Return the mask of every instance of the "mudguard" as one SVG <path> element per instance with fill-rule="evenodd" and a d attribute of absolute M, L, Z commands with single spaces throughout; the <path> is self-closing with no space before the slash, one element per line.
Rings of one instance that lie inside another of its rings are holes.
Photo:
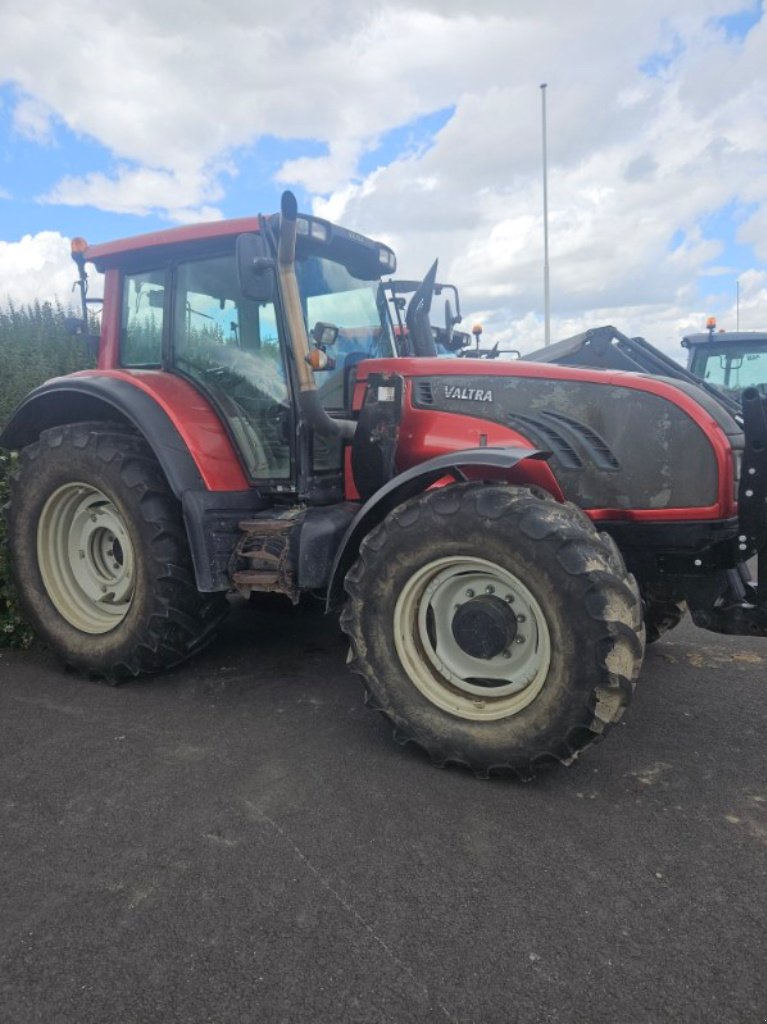
<path fill-rule="evenodd" d="M 154 452 L 175 495 L 180 499 L 186 491 L 225 490 L 245 490 L 247 483 L 231 446 L 219 427 L 221 451 L 214 446 L 210 429 L 205 432 L 204 441 L 195 451 L 161 403 L 164 396 L 155 393 L 142 381 L 134 381 L 127 373 L 91 371 L 51 380 L 31 392 L 17 408 L 0 436 L 0 446 L 15 450 L 34 442 L 42 431 L 56 425 L 93 420 L 115 420 L 129 423 L 143 436 Z"/>
<path fill-rule="evenodd" d="M 453 475 L 459 482 L 470 478 L 463 470 L 471 470 L 474 477 L 477 470 L 488 469 L 508 471 L 524 460 L 546 460 L 550 455 L 547 451 L 518 447 L 495 448 L 483 447 L 452 452 L 430 459 L 394 477 L 381 487 L 364 503 L 347 530 L 336 555 L 331 572 L 326 601 L 328 611 L 338 603 L 342 594 L 344 577 L 356 558 L 363 538 L 397 506 L 427 489 L 446 475 Z"/>

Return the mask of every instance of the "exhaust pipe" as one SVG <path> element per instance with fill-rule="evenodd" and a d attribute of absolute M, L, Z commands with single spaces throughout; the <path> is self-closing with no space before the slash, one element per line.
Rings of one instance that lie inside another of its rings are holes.
<path fill-rule="evenodd" d="M 295 265 L 297 226 L 297 203 L 294 194 L 287 190 L 282 196 L 280 226 L 278 246 L 278 272 L 286 319 L 299 382 L 298 402 L 302 420 L 307 423 L 322 437 L 339 437 L 348 441 L 354 436 L 356 425 L 355 421 L 335 419 L 329 416 L 320 401 L 313 370 L 309 364 L 310 346 L 302 309 Z"/>

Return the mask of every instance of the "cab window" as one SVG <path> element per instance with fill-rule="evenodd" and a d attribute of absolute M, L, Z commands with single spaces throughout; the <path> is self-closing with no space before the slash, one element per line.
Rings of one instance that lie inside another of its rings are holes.
<path fill-rule="evenodd" d="M 166 274 L 164 268 L 141 273 L 125 274 L 123 281 L 122 314 L 120 340 L 120 364 L 125 367 L 146 368 L 160 366 L 162 361 L 162 342 L 164 322 L 165 288 Z"/>
<path fill-rule="evenodd" d="M 239 292 L 234 254 L 180 264 L 176 273 L 172 342 L 173 366 L 195 381 L 213 400 L 229 426 L 252 478 L 284 480 L 291 475 L 290 418 L 289 393 L 274 304 L 248 300 Z"/>

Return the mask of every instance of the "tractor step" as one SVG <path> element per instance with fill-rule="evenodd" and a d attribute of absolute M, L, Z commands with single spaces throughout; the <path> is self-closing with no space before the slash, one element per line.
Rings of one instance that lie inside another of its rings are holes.
<path fill-rule="evenodd" d="M 240 530 L 249 535 L 266 536 L 277 536 L 286 535 L 296 524 L 296 516 L 292 515 L 269 519 L 270 518 L 242 520 L 239 524 Z"/>
<path fill-rule="evenodd" d="M 289 510 L 278 516 L 266 515 L 240 521 L 239 527 L 241 534 L 232 559 L 231 584 L 237 589 L 244 592 L 255 591 L 285 593 L 295 604 L 298 600 L 298 589 L 292 568 L 290 556 L 290 540 L 292 532 L 300 525 L 304 509 L 296 508 Z M 250 564 L 245 569 L 242 562 Z"/>
<path fill-rule="evenodd" d="M 280 574 L 277 572 L 262 570 L 244 570 L 236 572 L 232 575 L 232 581 L 236 586 L 261 591 L 282 591 L 283 587 L 281 581 Z"/>

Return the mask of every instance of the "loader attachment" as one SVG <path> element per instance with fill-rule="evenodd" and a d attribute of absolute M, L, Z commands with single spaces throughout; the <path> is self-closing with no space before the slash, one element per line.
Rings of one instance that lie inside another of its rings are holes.
<path fill-rule="evenodd" d="M 767 636 L 767 388 L 762 386 L 745 388 L 742 398 L 742 414 L 745 436 L 738 500 L 738 534 L 735 539 L 734 566 L 724 571 L 725 586 L 721 595 L 711 594 L 710 602 L 690 600 L 692 617 L 696 624 L 711 631 L 729 634 Z M 745 562 L 755 556 L 757 564 L 757 581 L 753 582 Z"/>

